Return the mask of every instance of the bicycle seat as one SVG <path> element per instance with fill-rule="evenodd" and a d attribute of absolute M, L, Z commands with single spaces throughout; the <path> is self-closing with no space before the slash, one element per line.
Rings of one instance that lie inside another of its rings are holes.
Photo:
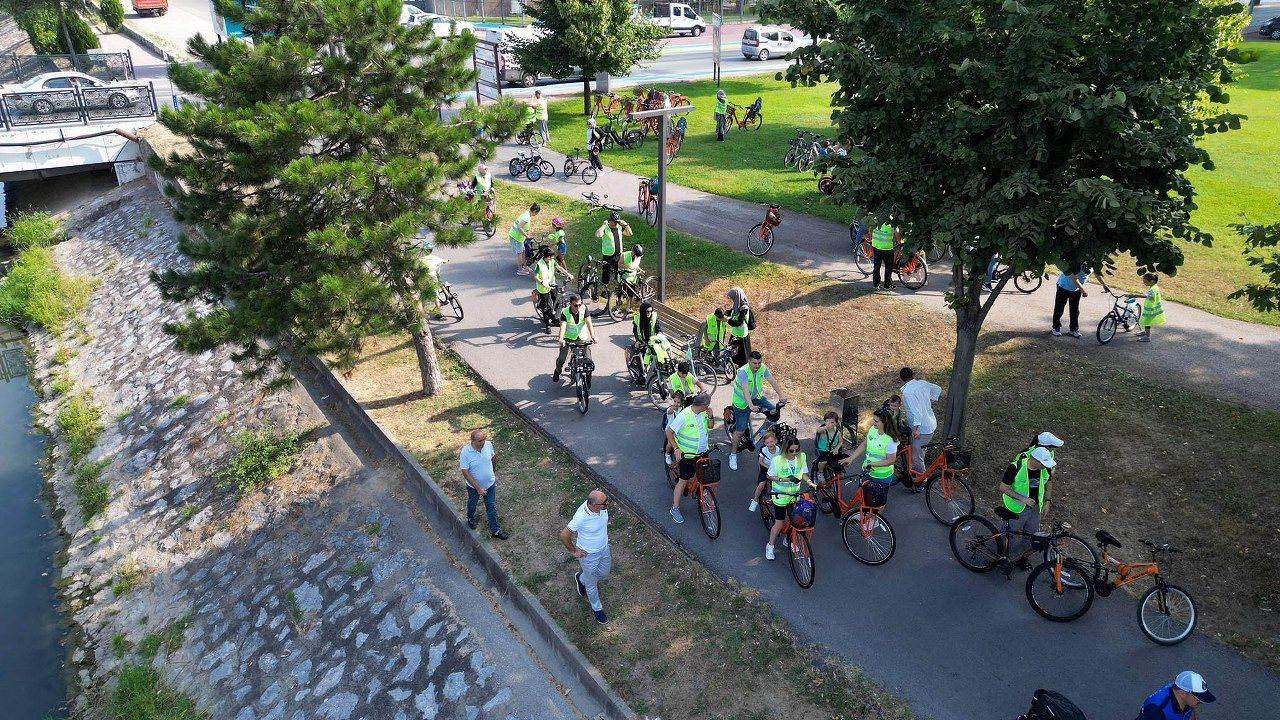
<path fill-rule="evenodd" d="M 994 506 L 994 511 L 997 517 L 1006 521 L 1011 521 L 1017 518 L 1018 514 L 1011 511 L 1002 505 Z"/>
<path fill-rule="evenodd" d="M 1122 546 L 1121 542 L 1108 532 L 1104 530 L 1098 530 L 1095 535 L 1095 537 L 1099 543 L 1113 546 L 1120 549 Z"/>
<path fill-rule="evenodd" d="M 777 209 L 781 206 L 780 205 L 776 203 L 770 203 L 769 206 L 772 209 Z"/>

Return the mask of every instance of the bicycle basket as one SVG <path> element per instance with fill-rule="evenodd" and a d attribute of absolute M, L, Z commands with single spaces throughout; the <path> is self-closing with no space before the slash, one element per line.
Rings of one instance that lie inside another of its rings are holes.
<path fill-rule="evenodd" d="M 868 480 L 863 485 L 863 502 L 866 507 L 871 508 L 880 508 L 887 504 L 888 488 L 888 484 L 872 480 Z"/>
<path fill-rule="evenodd" d="M 945 449 L 947 467 L 954 470 L 964 470 L 970 467 L 972 456 L 972 450 L 969 448 L 949 448 Z"/>
<path fill-rule="evenodd" d="M 808 494 L 803 495 L 792 504 L 788 516 L 789 520 L 792 526 L 798 529 L 812 528 L 816 520 L 816 505 Z"/>
<path fill-rule="evenodd" d="M 777 438 L 780 447 L 784 447 L 798 436 L 795 428 L 783 423 L 775 423 L 772 430 Z"/>
<path fill-rule="evenodd" d="M 701 483 L 705 485 L 716 484 L 720 482 L 721 476 L 721 462 L 717 459 L 708 459 L 703 471 Z"/>
<path fill-rule="evenodd" d="M 1031 707 L 1028 713 L 1028 720 L 1086 720 L 1085 716 L 1077 706 L 1061 694 L 1051 690 L 1039 689 L 1034 693 Z"/>

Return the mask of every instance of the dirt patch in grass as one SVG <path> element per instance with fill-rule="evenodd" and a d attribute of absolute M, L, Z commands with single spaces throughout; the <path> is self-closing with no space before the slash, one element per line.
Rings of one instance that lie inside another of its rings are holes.
<path fill-rule="evenodd" d="M 810 650 L 799 646 L 786 627 L 775 619 L 749 589 L 725 585 L 701 564 L 692 561 L 620 504 L 612 508 L 610 534 L 615 570 L 601 587 L 611 618 L 607 628 L 596 624 L 583 600 L 571 589 L 575 564 L 559 543 L 558 532 L 593 486 L 569 457 L 559 452 L 481 388 L 450 351 L 440 354 L 447 390 L 431 400 L 414 396 L 419 382 L 414 351 L 406 339 L 386 337 L 372 340 L 347 384 L 380 424 L 416 455 L 463 513 L 467 496 L 457 465 L 457 453 L 474 427 L 488 430 L 500 457 L 499 512 L 511 539 L 492 546 L 519 582 L 536 595 L 570 637 L 639 714 L 667 718 L 768 718 L 784 715 L 799 718 L 912 718 L 904 704 L 879 690 L 857 670 L 841 666 L 814 667 Z M 484 529 L 483 509 L 477 518 Z"/>

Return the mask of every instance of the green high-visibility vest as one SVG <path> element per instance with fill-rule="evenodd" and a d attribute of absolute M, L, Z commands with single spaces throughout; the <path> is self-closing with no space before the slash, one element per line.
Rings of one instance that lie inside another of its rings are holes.
<path fill-rule="evenodd" d="M 741 322 L 737 324 L 730 323 L 728 328 L 731 335 L 738 338 L 746 337 L 749 332 L 749 316 L 752 311 L 749 307 L 744 309 L 737 318 L 730 317 Z"/>
<path fill-rule="evenodd" d="M 1150 326 L 1158 324 L 1163 324 L 1165 320 L 1162 302 L 1162 295 L 1158 285 L 1152 285 L 1149 290 L 1148 295 L 1144 300 L 1140 321 L 1140 325 L 1145 326 Z"/>
<path fill-rule="evenodd" d="M 607 221 L 600 227 L 603 232 L 601 239 L 601 254 L 607 257 L 615 254 L 622 235 L 622 227 L 620 223 L 616 228 L 611 229 Z"/>
<path fill-rule="evenodd" d="M 893 440 L 888 434 L 880 432 L 875 426 L 868 429 L 866 444 L 865 462 L 868 464 L 885 460 L 888 455 L 888 446 Z M 894 469 L 892 465 L 870 467 L 867 471 L 872 478 L 882 480 L 893 477 Z"/>
<path fill-rule="evenodd" d="M 723 115 L 727 113 L 727 98 L 717 98 L 714 111 L 717 114 Z"/>
<path fill-rule="evenodd" d="M 749 405 L 747 399 L 743 397 L 741 389 L 743 374 L 745 373 L 748 389 L 752 399 L 763 397 L 763 385 L 764 375 L 768 370 L 767 365 L 762 363 L 758 371 L 752 373 L 749 363 L 739 368 L 734 380 L 732 401 L 734 406 L 739 409 L 747 409 Z"/>
<path fill-rule="evenodd" d="M 1030 481 L 1029 458 L 1021 457 L 1017 462 L 1018 470 L 1012 485 L 1013 490 L 1021 495 L 1029 497 Z M 1042 508 L 1045 490 L 1049 477 L 1049 470 L 1042 468 L 1039 472 L 1038 494 L 1036 500 L 1038 509 Z M 1020 513 L 1026 508 L 1026 504 L 1018 501 L 1007 495 L 1002 494 L 1004 506 L 1011 512 Z"/>
<path fill-rule="evenodd" d="M 526 236 L 522 228 L 531 223 L 531 213 L 527 210 L 516 218 L 509 232 L 509 236 L 516 241 L 523 242 Z"/>
<path fill-rule="evenodd" d="M 872 231 L 872 247 L 879 250 L 894 250 L 893 232 L 892 227 L 888 224 L 883 224 Z"/>
<path fill-rule="evenodd" d="M 706 412 L 696 413 L 690 407 L 682 410 L 676 417 L 683 418 L 681 427 L 674 433 L 677 446 L 684 455 L 696 455 L 702 446 L 706 433 L 707 416 Z"/>
<path fill-rule="evenodd" d="M 683 393 L 686 398 L 690 398 L 695 388 L 695 377 L 691 371 L 682 379 L 677 372 L 669 376 L 668 381 L 669 386 L 673 392 L 677 391 Z"/>
<path fill-rule="evenodd" d="M 527 106 L 525 116 L 525 121 L 528 125 L 534 123 L 537 119 L 537 110 L 532 106 Z"/>
<path fill-rule="evenodd" d="M 633 333 L 635 337 L 647 340 L 652 338 L 656 332 L 658 319 L 656 313 L 650 313 L 647 332 L 644 332 L 645 328 L 641 324 L 641 316 L 638 310 L 632 315 L 633 327 Z"/>
<path fill-rule="evenodd" d="M 780 453 L 772 459 L 768 473 L 771 478 L 771 499 L 774 504 L 780 506 L 790 505 L 797 499 L 800 486 L 800 479 L 807 469 L 807 458 L 805 453 L 800 452 L 794 461 L 786 459 L 784 454 Z"/>
<path fill-rule="evenodd" d="M 575 319 L 572 314 L 571 309 L 567 307 L 563 309 L 562 314 L 564 333 L 564 339 L 568 341 L 578 340 L 586 326 L 588 319 L 585 307 L 580 306 L 580 317 Z"/>
<path fill-rule="evenodd" d="M 727 329 L 727 323 L 723 322 L 717 318 L 713 312 L 707 315 L 705 326 L 705 332 L 702 341 L 702 348 L 709 350 L 719 348 L 725 345 Z"/>
<path fill-rule="evenodd" d="M 536 263 L 534 272 L 536 289 L 538 293 L 545 294 L 550 292 L 550 286 L 555 284 L 556 264 L 555 258 L 547 257 L 540 260 Z"/>
<path fill-rule="evenodd" d="M 639 259 L 635 257 L 633 251 L 624 251 L 621 255 L 620 269 L 624 280 L 633 283 L 637 281 L 640 264 Z"/>

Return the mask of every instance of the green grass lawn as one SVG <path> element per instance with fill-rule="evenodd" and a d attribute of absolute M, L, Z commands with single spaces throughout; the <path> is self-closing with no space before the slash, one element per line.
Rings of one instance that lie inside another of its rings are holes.
<path fill-rule="evenodd" d="M 1216 238 L 1213 247 L 1185 246 L 1187 261 L 1179 275 L 1161 282 L 1168 298 L 1227 317 L 1280 326 L 1280 313 L 1259 313 L 1244 302 L 1226 299 L 1243 282 L 1260 279 L 1262 273 L 1244 263 L 1241 240 L 1230 227 L 1243 211 L 1252 221 L 1265 223 L 1280 220 L 1280 57 L 1280 44 L 1253 42 L 1242 47 L 1258 52 L 1260 61 L 1243 67 L 1239 81 L 1229 88 L 1232 110 L 1249 116 L 1239 131 L 1206 137 L 1203 142 L 1218 168 L 1212 172 L 1195 169 L 1189 174 L 1200 195 L 1195 220 Z M 812 174 L 783 169 L 781 159 L 796 127 L 832 135 L 829 100 L 833 85 L 795 89 L 767 74 L 728 79 L 722 83 L 731 101 L 745 105 L 762 96 L 764 126 L 757 132 L 730 131 L 726 142 L 715 142 L 712 112 L 716 85 L 709 81 L 670 84 L 689 96 L 696 109 L 688 117 L 688 134 L 679 159 L 668 169 L 670 182 L 754 202 L 779 202 L 785 208 L 841 222 L 849 220 L 849 209 L 823 202 Z M 579 97 L 549 104 L 552 148 L 567 153 L 585 142 L 585 125 Z M 604 162 L 613 167 L 648 176 L 656 172 L 656 148 L 651 137 L 640 149 L 605 151 Z"/>

